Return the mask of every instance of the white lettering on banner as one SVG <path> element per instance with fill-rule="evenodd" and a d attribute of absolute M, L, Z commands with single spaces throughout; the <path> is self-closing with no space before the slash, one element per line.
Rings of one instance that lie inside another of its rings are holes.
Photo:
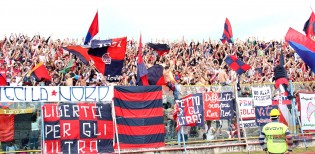
<path fill-rule="evenodd" d="M 253 101 L 255 106 L 267 106 L 272 104 L 272 100 L 271 91 L 270 87 L 252 87 Z"/>
<path fill-rule="evenodd" d="M 44 118 L 55 117 L 59 118 L 60 117 L 68 117 L 79 118 L 80 115 L 77 113 L 81 110 L 84 110 L 84 114 L 82 115 L 81 113 L 81 116 L 88 117 L 88 111 L 91 111 L 92 109 L 92 114 L 93 118 L 98 118 L 96 117 L 102 118 L 102 114 L 101 109 L 104 107 L 102 106 L 86 106 L 82 105 L 72 104 L 72 109 L 71 111 L 69 105 L 51 106 L 45 106 L 43 107 L 44 113 Z M 97 110 L 98 112 L 95 111 Z"/>
<path fill-rule="evenodd" d="M 49 150 L 51 153 L 60 153 L 62 152 L 58 150 L 61 150 L 59 148 L 59 144 L 57 140 L 56 141 L 48 142 L 50 143 L 45 142 L 45 146 L 44 153 L 48 153 Z M 51 147 L 51 149 L 47 149 L 47 147 Z M 56 152 L 54 152 L 54 149 L 56 149 Z"/>
<path fill-rule="evenodd" d="M 191 97 L 184 98 L 180 100 L 176 100 L 176 102 L 179 106 L 179 111 L 178 115 L 179 119 L 178 121 L 180 125 L 187 125 L 195 123 L 202 123 L 202 114 L 200 110 L 200 107 L 202 107 L 201 100 L 200 96 L 189 96 Z M 188 113 L 187 112 L 185 116 L 184 114 L 184 110 L 182 110 L 186 108 Z"/>
<path fill-rule="evenodd" d="M 78 153 L 98 153 L 98 142 L 96 141 L 90 141 L 78 140 L 77 143 L 77 149 Z M 59 148 L 59 144 L 58 141 L 53 141 L 51 142 L 45 142 L 45 146 L 44 153 L 47 153 L 49 151 L 53 153 L 62 153 Z M 67 153 L 71 153 L 71 146 L 75 145 L 73 141 L 66 141 L 62 143 L 60 144 L 64 144 L 60 146 L 62 147 L 66 147 L 68 148 L 63 150 L 66 150 L 63 152 Z M 51 149 L 46 149 L 47 147 L 51 147 Z M 85 146 L 87 145 L 91 145 L 89 147 Z M 86 148 L 90 149 L 88 150 L 88 152 Z M 55 150 L 56 148 L 56 152 Z"/>
<path fill-rule="evenodd" d="M 26 86 L 24 87 L 0 87 L 0 102 L 69 102 L 92 101 L 112 101 L 113 95 L 113 86 L 90 87 L 72 86 L 59 86 L 61 87 L 53 86 Z"/>
<path fill-rule="evenodd" d="M 255 110 L 254 105 L 252 99 L 253 98 L 245 97 L 239 97 L 237 101 L 238 101 L 239 110 L 241 115 L 243 119 L 250 118 L 255 118 Z"/>
<path fill-rule="evenodd" d="M 69 123 L 63 123 L 61 128 L 60 125 L 60 124 L 51 125 L 47 124 L 45 125 L 44 132 L 45 138 L 49 138 L 58 139 L 62 137 L 64 138 L 68 137 L 72 135 L 71 132 L 71 124 Z M 103 135 L 101 134 L 102 132 L 105 137 L 107 135 L 106 131 L 107 125 L 105 124 L 103 125 L 104 129 L 99 131 L 97 128 L 98 127 L 96 123 L 93 123 L 91 126 L 91 123 L 83 123 L 82 128 L 79 129 L 84 131 L 80 132 L 87 137 L 98 136 Z M 199 120 L 196 118 L 190 118 L 189 120 L 195 121 Z M 60 134 L 60 129 L 62 129 L 63 134 Z M 92 131 L 93 129 L 93 133 Z"/>
<path fill-rule="evenodd" d="M 204 100 L 205 98 L 205 101 L 215 102 L 219 101 L 223 102 L 221 101 L 230 101 L 232 100 L 232 96 L 231 93 L 218 93 L 221 95 L 217 96 L 217 93 L 212 93 L 212 95 L 210 95 L 207 93 L 206 92 L 204 96 L 205 96 Z"/>

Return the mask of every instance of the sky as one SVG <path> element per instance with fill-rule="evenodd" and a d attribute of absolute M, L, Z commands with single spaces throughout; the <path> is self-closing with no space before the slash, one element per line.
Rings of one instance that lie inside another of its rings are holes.
<path fill-rule="evenodd" d="M 53 39 L 64 38 L 84 38 L 95 15 L 97 10 L 99 14 L 99 33 L 95 38 L 104 39 L 127 36 L 130 39 L 138 40 L 141 32 L 144 41 L 170 40 L 171 41 L 181 40 L 183 38 L 187 41 L 201 41 L 205 39 L 219 40 L 222 36 L 225 19 L 228 18 L 232 26 L 234 38 L 244 40 L 249 37 L 258 37 L 258 39 L 271 40 L 282 40 L 290 26 L 291 27 L 302 33 L 304 24 L 311 14 L 313 7 L 315 10 L 315 0 L 153 0 L 46 0 L 6 0 L 1 2 L 0 9 L 0 38 L 11 35 L 11 33 L 22 33 L 31 36 L 38 33 L 47 38 L 51 34 Z"/>

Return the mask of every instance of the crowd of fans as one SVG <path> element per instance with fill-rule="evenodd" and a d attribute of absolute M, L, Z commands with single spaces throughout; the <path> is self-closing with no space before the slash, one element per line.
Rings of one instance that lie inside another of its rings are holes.
<path fill-rule="evenodd" d="M 244 41 L 237 40 L 232 44 L 223 44 L 218 41 L 211 41 L 193 42 L 180 41 L 174 42 L 159 42 L 169 44 L 170 51 L 161 56 L 145 45 L 143 49 L 143 58 L 147 68 L 155 64 L 162 64 L 168 68 L 166 80 L 183 85 L 201 85 L 224 84 L 236 83 L 237 79 L 236 73 L 230 69 L 224 61 L 224 58 L 228 55 L 237 55 L 238 58 L 251 66 L 251 69 L 240 76 L 240 84 L 268 83 L 273 82 L 273 67 L 279 64 L 280 58 L 280 50 L 283 50 L 285 59 L 285 67 L 290 80 L 298 82 L 314 81 L 314 74 L 304 62 L 299 57 L 293 49 L 281 42 L 274 41 L 266 42 L 257 40 L 254 38 L 250 38 Z M 51 37 L 44 38 L 38 34 L 31 37 L 23 34 L 12 34 L 0 40 L 0 72 L 6 72 L 7 86 L 45 85 L 50 86 L 84 86 L 109 85 L 113 84 L 118 85 L 136 85 L 138 41 L 133 40 L 129 40 L 127 46 L 126 56 L 121 78 L 119 82 L 113 83 L 108 82 L 100 72 L 99 74 L 92 62 L 88 65 L 82 63 L 79 59 L 62 48 L 71 45 L 82 45 L 84 40 L 74 39 L 66 39 L 62 40 Z M 52 78 L 52 82 L 39 82 L 26 75 L 34 65 L 40 62 L 44 63 Z M 71 60 L 75 61 L 75 66 L 70 69 L 67 73 L 60 73 L 68 64 Z M 313 89 L 315 86 L 310 83 L 309 88 Z"/>

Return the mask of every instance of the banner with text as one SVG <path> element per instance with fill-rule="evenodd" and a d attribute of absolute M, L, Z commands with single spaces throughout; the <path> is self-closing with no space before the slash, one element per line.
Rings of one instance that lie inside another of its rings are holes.
<path fill-rule="evenodd" d="M 181 99 L 175 101 L 178 105 L 179 111 L 177 121 L 178 119 L 178 124 L 182 126 L 204 126 L 203 106 L 203 104 L 202 93 L 198 93 L 196 94 L 192 94 L 188 95 Z"/>
<path fill-rule="evenodd" d="M 44 128 L 43 132 L 44 138 L 43 153 L 48 153 L 52 154 L 59 153 L 71 153 L 75 154 L 82 153 L 104 153 L 113 152 L 113 123 L 111 111 L 111 104 L 107 103 L 106 104 L 100 103 L 81 103 L 77 104 L 71 103 L 65 103 L 60 105 L 54 104 L 46 104 L 42 107 L 44 124 Z"/>
<path fill-rule="evenodd" d="M 253 101 L 255 106 L 265 106 L 272 105 L 272 100 L 271 91 L 270 87 L 252 87 L 252 91 Z"/>
<path fill-rule="evenodd" d="M 243 120 L 245 121 L 240 121 L 240 126 L 241 128 L 243 123 L 244 128 L 252 128 L 257 127 L 256 121 L 254 120 Z"/>
<path fill-rule="evenodd" d="M 315 94 L 310 94 L 300 93 L 299 95 L 300 99 L 301 111 L 300 110 L 301 115 L 301 119 L 302 127 L 303 130 L 315 130 Z"/>
<path fill-rule="evenodd" d="M 255 106 L 255 110 L 256 120 L 257 126 L 261 126 L 262 127 L 266 124 L 270 122 L 271 122 L 270 115 L 270 111 L 275 108 L 278 109 L 278 106 L 276 105 L 271 105 L 267 106 Z"/>
<path fill-rule="evenodd" d="M 241 117 L 243 120 L 248 119 L 255 119 L 255 110 L 253 102 L 253 99 L 248 97 L 239 97 L 237 101 L 238 101 L 239 109 Z"/>
<path fill-rule="evenodd" d="M 0 102 L 76 102 L 91 101 L 95 102 L 104 101 L 112 101 L 113 95 L 113 86 L 99 86 L 101 87 L 89 86 L 84 87 L 82 86 L 33 86 L 15 87 L 11 87 L 0 87 Z"/>
<path fill-rule="evenodd" d="M 220 93 L 216 92 L 207 92 L 206 94 L 205 92 L 203 98 L 204 102 L 204 112 L 205 120 L 217 120 L 228 119 L 232 119 L 234 115 L 233 107 L 232 92 L 224 92 Z"/>

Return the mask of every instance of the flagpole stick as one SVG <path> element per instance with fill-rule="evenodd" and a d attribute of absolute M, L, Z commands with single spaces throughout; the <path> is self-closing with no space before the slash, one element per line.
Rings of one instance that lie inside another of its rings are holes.
<path fill-rule="evenodd" d="M 41 102 L 41 132 L 42 138 L 41 136 L 42 140 L 42 144 L 41 147 L 43 153 L 44 153 L 48 150 L 45 149 L 47 149 L 45 143 L 45 135 L 44 131 L 45 133 L 44 128 L 44 119 L 43 108 L 44 104 L 45 103 Z M 44 149 L 46 151 L 43 152 Z"/>
<path fill-rule="evenodd" d="M 243 122 L 242 115 L 240 114 L 238 102 L 238 95 L 237 84 L 235 84 L 235 94 L 236 106 L 237 114 L 238 114 L 237 118 L 237 122 L 238 136 L 238 140 L 240 141 L 241 134 L 240 133 L 240 126 L 242 126 L 243 133 L 245 141 L 247 153 L 250 153 L 248 146 L 248 144 L 246 130 L 243 124 L 244 124 Z M 237 74 L 238 80 L 237 82 L 240 82 L 240 75 Z M 241 125 L 239 119 L 240 119 L 242 123 Z"/>
<path fill-rule="evenodd" d="M 115 131 L 117 142 L 118 153 L 120 154 L 120 145 L 119 141 L 118 134 L 117 124 L 115 111 L 114 107 L 114 103 L 113 98 L 111 103 L 112 109 L 112 117 L 114 121 Z"/>
<path fill-rule="evenodd" d="M 294 117 L 296 116 L 300 129 L 302 136 L 303 136 L 304 144 L 305 149 L 306 149 L 308 148 L 306 144 L 306 141 L 303 129 L 302 128 L 301 122 L 298 115 L 296 110 L 295 109 L 295 98 L 294 98 L 291 100 L 292 104 L 292 108 L 294 111 L 295 112 L 293 116 Z M 290 92 L 293 97 L 293 89 L 292 80 L 290 80 Z M 295 124 L 294 128 L 296 126 Z"/>
<path fill-rule="evenodd" d="M 180 129 L 183 142 L 184 146 L 184 153 L 186 154 L 187 153 L 186 148 L 185 140 L 183 130 L 184 125 L 183 127 L 182 125 Z"/>

